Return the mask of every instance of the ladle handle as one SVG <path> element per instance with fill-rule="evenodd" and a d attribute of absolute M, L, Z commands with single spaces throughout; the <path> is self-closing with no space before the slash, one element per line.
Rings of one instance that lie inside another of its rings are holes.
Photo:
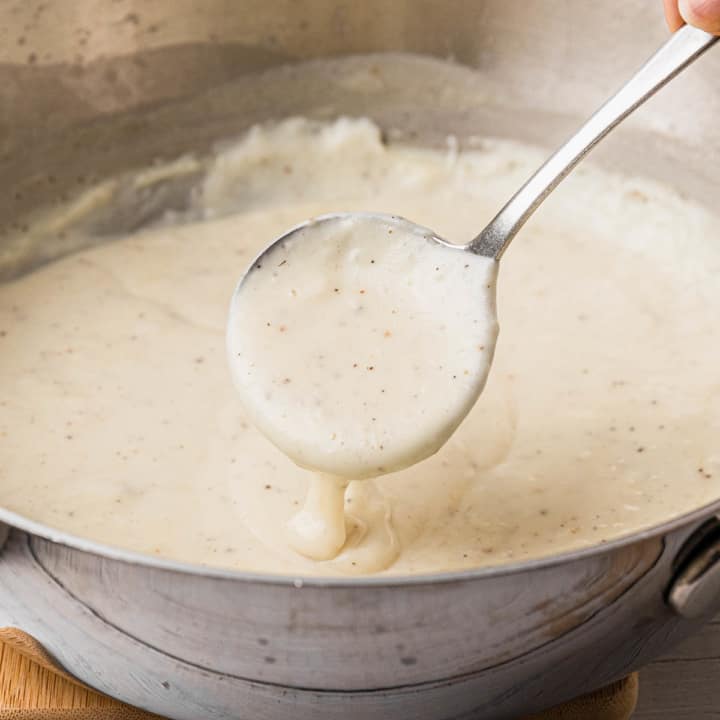
<path fill-rule="evenodd" d="M 484 256 L 499 259 L 512 239 L 537 208 L 585 155 L 612 129 L 663 86 L 691 63 L 720 38 L 686 24 L 674 34 L 623 87 L 600 108 L 567 142 L 554 153 L 516 193 L 477 237 L 470 242 L 467 249 Z"/>

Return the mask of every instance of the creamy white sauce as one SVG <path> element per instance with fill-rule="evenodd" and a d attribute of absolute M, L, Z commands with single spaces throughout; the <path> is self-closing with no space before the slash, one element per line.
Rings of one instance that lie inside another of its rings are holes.
<path fill-rule="evenodd" d="M 348 482 L 345 478 L 318 474 L 308 479 L 308 490 L 302 508 L 288 521 L 288 541 L 291 546 L 305 556 L 315 560 L 330 560 L 337 556 L 347 541 L 347 531 L 345 515 L 345 494 Z"/>
<path fill-rule="evenodd" d="M 496 341 L 495 294 L 496 261 L 433 241 L 433 234 L 399 218 L 352 215 L 324 220 L 299 229 L 256 261 L 233 298 L 228 324 L 229 363 L 245 407 L 256 424 L 278 447 L 302 467 L 349 479 L 369 478 L 405 468 L 437 452 L 463 419 L 484 387 Z"/>
<path fill-rule="evenodd" d="M 228 322 L 228 358 L 235 382 L 248 415 L 273 443 L 298 464 L 323 475 L 313 481 L 303 509 L 290 521 L 291 544 L 305 555 L 322 561 L 335 557 L 345 543 L 344 492 L 349 480 L 369 478 L 401 470 L 430 456 L 442 446 L 468 413 L 485 384 L 496 340 L 495 293 L 496 261 L 438 243 L 433 233 L 398 217 L 355 214 L 327 217 L 297 229 L 255 260 L 233 297 Z"/>
<path fill-rule="evenodd" d="M 0 289 L 0 502 L 16 512 L 95 540 L 179 560 L 268 572 L 298 574 L 419 573 L 492 565 L 599 543 L 688 511 L 720 496 L 720 391 L 716 321 L 720 298 L 720 241 L 717 217 L 651 182 L 580 168 L 534 217 L 504 258 L 497 307 L 503 328 L 488 383 L 476 405 L 442 449 L 416 466 L 373 480 L 351 481 L 344 496 L 345 542 L 334 560 L 313 562 L 289 547 L 284 529 L 301 508 L 312 478 L 259 433 L 241 408 L 228 375 L 224 339 L 228 300 L 240 270 L 274 237 L 310 216 L 336 211 L 373 210 L 404 215 L 453 240 L 470 238 L 539 162 L 543 153 L 520 145 L 487 140 L 480 149 L 452 154 L 383 144 L 371 122 L 347 120 L 324 127 L 296 119 L 258 130 L 222 152 L 210 169 L 200 202 L 210 217 L 217 208 L 237 211 L 199 223 L 148 230 L 123 240 L 67 257 Z"/>

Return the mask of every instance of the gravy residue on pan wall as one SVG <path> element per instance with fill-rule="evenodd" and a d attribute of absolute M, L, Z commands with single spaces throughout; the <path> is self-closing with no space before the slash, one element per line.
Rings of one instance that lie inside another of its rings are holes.
<path fill-rule="evenodd" d="M 383 144 L 376 126 L 364 120 L 347 120 L 325 126 L 294 119 L 255 131 L 217 156 L 202 188 L 207 221 L 144 231 L 126 239 L 68 257 L 0 288 L 0 503 L 33 519 L 95 540 L 169 558 L 262 572 L 337 575 L 363 572 L 418 573 L 493 565 L 595 544 L 677 515 L 719 497 L 720 388 L 715 320 L 720 303 L 718 219 L 656 184 L 580 168 L 534 217 L 503 260 L 497 311 L 503 328 L 487 388 L 463 424 L 437 454 L 408 469 L 378 479 L 350 483 L 345 500 L 349 539 L 335 560 L 316 563 L 289 549 L 282 528 L 301 506 L 309 476 L 260 435 L 242 413 L 227 372 L 224 334 L 228 300 L 240 272 L 269 240 L 307 217 L 337 210 L 368 210 L 405 215 L 456 242 L 471 238 L 543 157 L 537 150 L 507 142 L 485 141 L 480 149 L 448 153 Z"/>

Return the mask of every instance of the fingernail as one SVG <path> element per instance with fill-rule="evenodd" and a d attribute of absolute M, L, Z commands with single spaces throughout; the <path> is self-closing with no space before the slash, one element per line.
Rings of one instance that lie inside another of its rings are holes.
<path fill-rule="evenodd" d="M 708 32 L 715 33 L 720 33 L 720 0 L 679 0 L 679 11 L 686 23 L 700 28 Z"/>

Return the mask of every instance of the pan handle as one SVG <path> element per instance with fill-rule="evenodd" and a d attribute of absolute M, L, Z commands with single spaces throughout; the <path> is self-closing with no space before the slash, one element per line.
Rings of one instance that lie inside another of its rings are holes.
<path fill-rule="evenodd" d="M 689 549 L 684 548 L 681 552 L 684 556 L 667 592 L 667 603 L 678 615 L 690 619 L 697 619 L 716 613 L 720 604 L 720 522 L 714 519 L 710 530 L 703 533 L 701 539 Z"/>

